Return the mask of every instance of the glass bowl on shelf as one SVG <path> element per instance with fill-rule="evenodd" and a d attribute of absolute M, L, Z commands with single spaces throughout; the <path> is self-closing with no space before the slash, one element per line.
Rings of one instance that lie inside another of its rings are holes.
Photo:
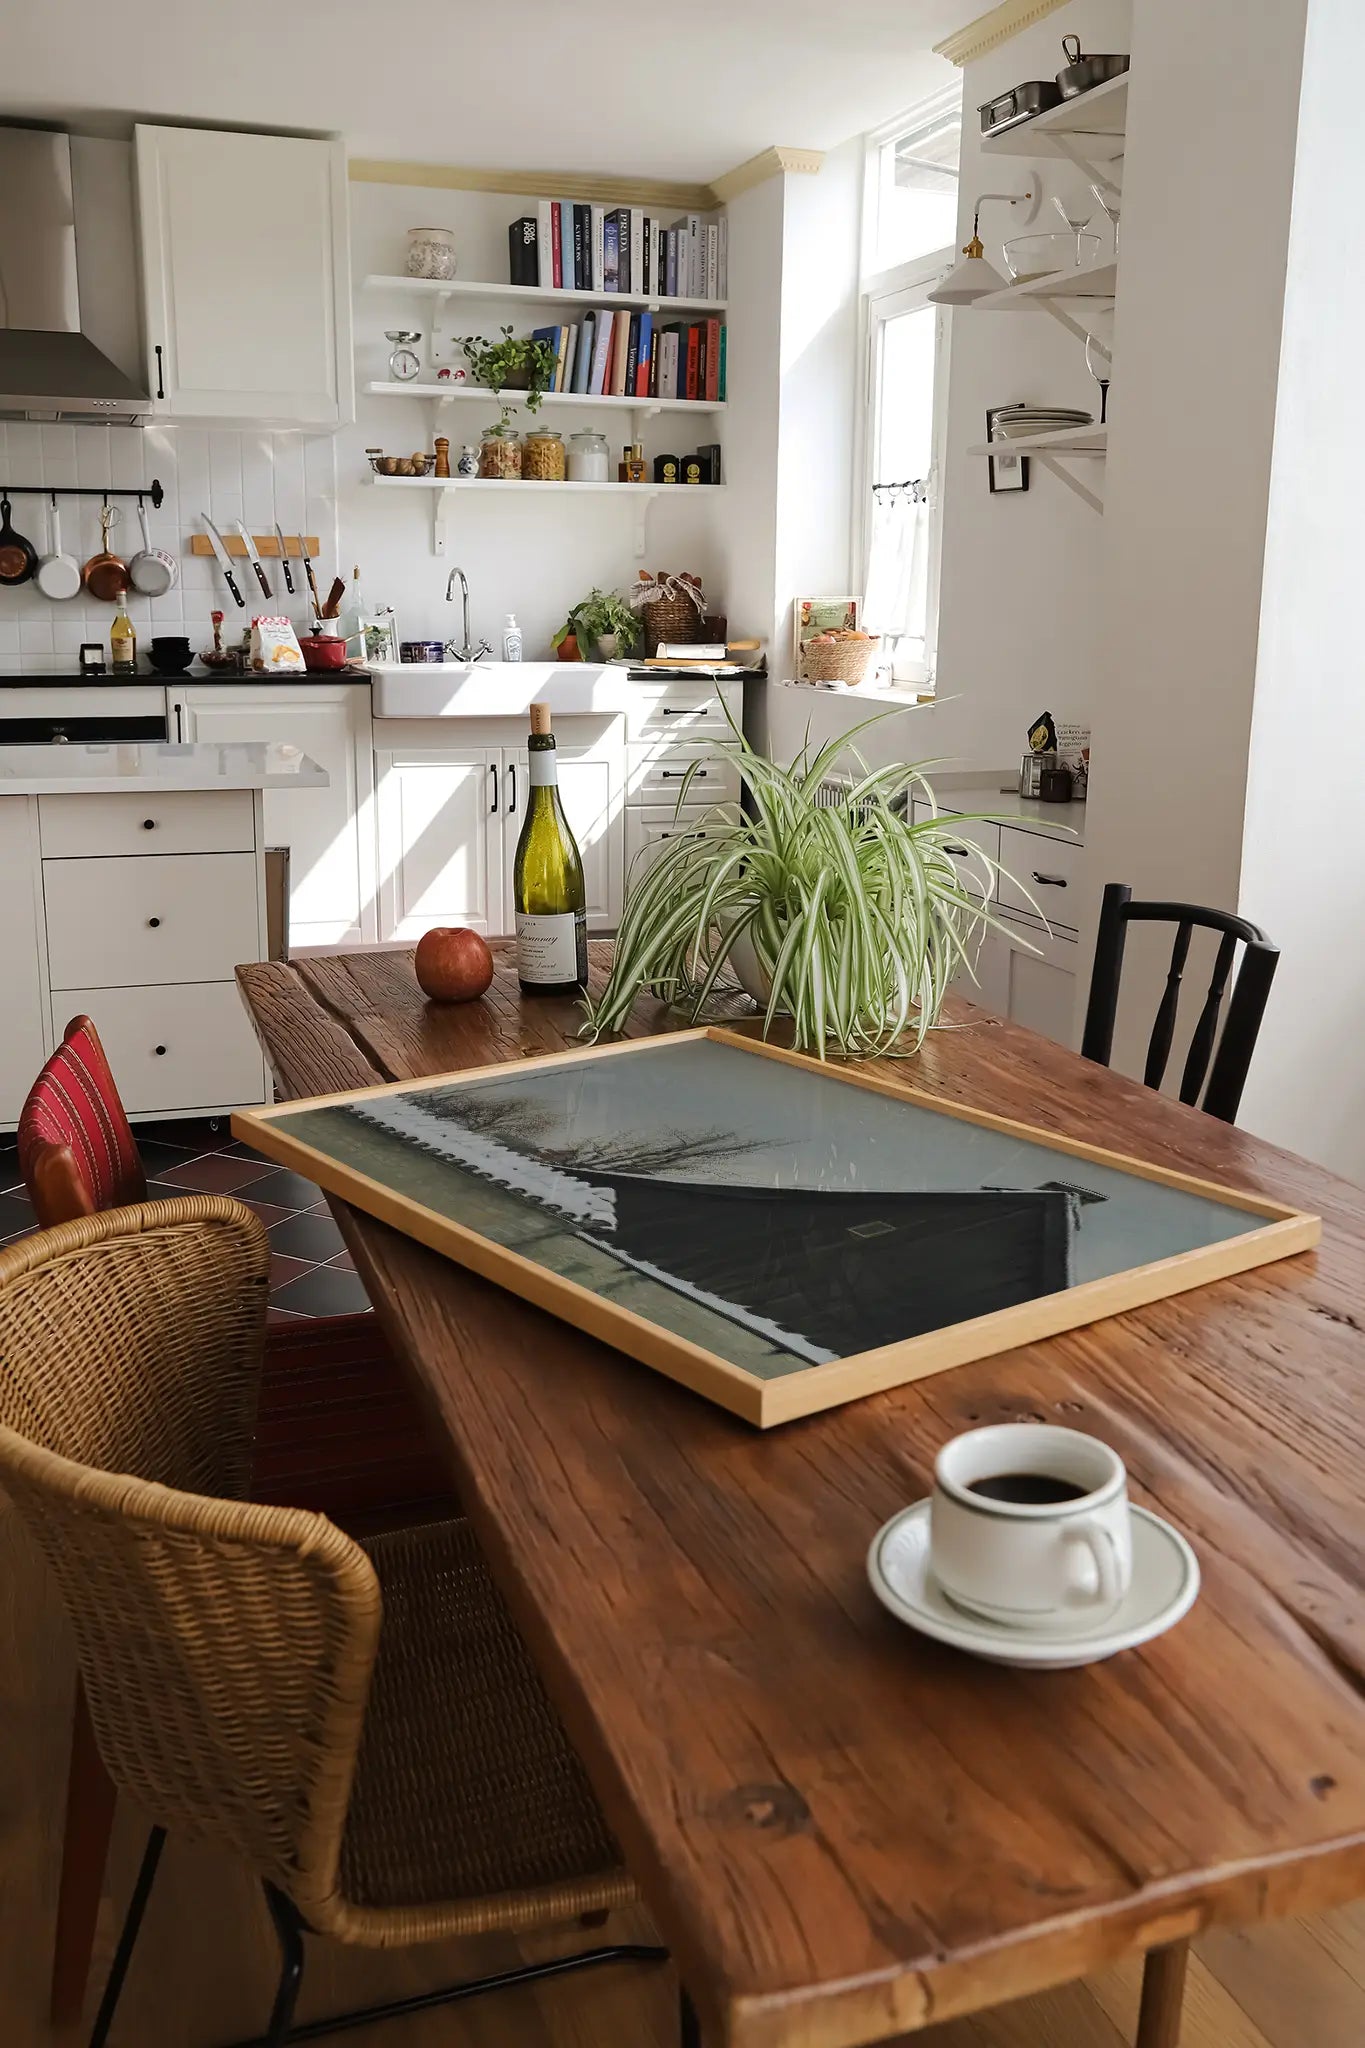
<path fill-rule="evenodd" d="M 1004 243 L 1003 249 L 1006 265 L 1013 283 L 1024 283 L 1046 275 L 1069 270 L 1089 268 L 1097 260 L 1101 240 L 1097 233 L 1067 232 L 1023 236 Z"/>

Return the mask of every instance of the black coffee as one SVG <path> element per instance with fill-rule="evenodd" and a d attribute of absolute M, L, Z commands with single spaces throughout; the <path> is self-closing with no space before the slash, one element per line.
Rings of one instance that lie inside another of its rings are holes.
<path fill-rule="evenodd" d="M 1018 1472 L 987 1476 L 970 1483 L 967 1490 L 984 1498 L 1007 1503 L 1027 1505 L 1049 1505 L 1073 1501 L 1084 1497 L 1091 1489 L 1083 1485 L 1044 1473 Z"/>

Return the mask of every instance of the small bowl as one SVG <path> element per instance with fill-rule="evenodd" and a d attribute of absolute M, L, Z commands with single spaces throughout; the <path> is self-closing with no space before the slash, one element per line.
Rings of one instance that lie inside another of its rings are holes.
<path fill-rule="evenodd" d="M 409 456 L 393 456 L 371 453 L 368 458 L 376 476 L 429 476 L 434 473 L 436 459 L 434 453 L 420 458 Z"/>
<path fill-rule="evenodd" d="M 1078 233 L 1069 232 L 1029 235 L 1005 242 L 1003 246 L 1005 261 L 1013 283 L 1023 283 L 1045 275 L 1090 267 L 1097 259 L 1101 240 L 1098 234 L 1084 232 Z"/>

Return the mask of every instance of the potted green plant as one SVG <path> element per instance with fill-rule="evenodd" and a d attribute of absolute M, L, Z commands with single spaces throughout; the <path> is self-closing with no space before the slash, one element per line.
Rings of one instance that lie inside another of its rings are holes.
<path fill-rule="evenodd" d="M 493 342 L 482 336 L 460 337 L 460 345 L 475 384 L 485 387 L 499 397 L 506 388 L 525 392 L 526 409 L 533 413 L 539 410 L 542 394 L 549 389 L 556 370 L 556 355 L 547 342 L 530 336 L 516 337 L 510 324 L 501 328 L 499 341 Z M 515 408 L 504 401 L 500 405 L 501 423 L 505 429 Z"/>
<path fill-rule="evenodd" d="M 912 819 L 910 796 L 933 796 L 921 767 L 901 763 L 869 771 L 850 744 L 871 720 L 812 754 L 809 746 L 786 768 L 755 752 L 736 728 L 734 739 L 706 746 L 730 754 L 748 791 L 748 803 L 717 806 L 655 848 L 631 875 L 608 984 L 588 1008 L 586 1035 L 594 1039 L 621 1031 L 642 988 L 686 1010 L 695 1023 L 727 964 L 765 1009 L 764 1036 L 780 1014 L 791 1018 L 796 1046 L 821 1058 L 914 1052 L 937 1020 L 950 983 L 964 966 L 970 975 L 986 927 L 1004 930 L 986 909 L 1000 864 L 973 847 L 966 876 L 947 849 L 960 841 L 960 819 Z M 828 802 L 828 786 L 842 755 L 857 769 L 841 802 Z M 690 769 L 678 793 L 679 816 L 695 769 Z"/>
<path fill-rule="evenodd" d="M 638 644 L 641 630 L 638 616 L 624 597 L 595 587 L 572 608 L 565 623 L 554 637 L 553 644 L 557 651 L 572 636 L 582 659 L 609 660 L 632 653 Z"/>

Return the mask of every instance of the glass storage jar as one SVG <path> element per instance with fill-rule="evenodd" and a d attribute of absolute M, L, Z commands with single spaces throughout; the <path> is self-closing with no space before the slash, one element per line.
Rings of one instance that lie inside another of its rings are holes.
<path fill-rule="evenodd" d="M 456 273 L 456 253 L 454 232 L 446 228 L 420 227 L 407 230 L 406 270 L 409 276 L 442 280 L 454 279 Z"/>
<path fill-rule="evenodd" d="M 596 430 L 582 430 L 572 436 L 569 444 L 568 467 L 568 480 L 576 482 L 605 482 L 609 480 L 609 451 L 606 437 Z"/>
<path fill-rule="evenodd" d="M 483 433 L 479 457 L 479 476 L 484 479 L 500 480 L 519 479 L 522 474 L 522 449 L 520 439 L 514 430 L 495 425 Z"/>
<path fill-rule="evenodd" d="M 524 436 L 522 454 L 522 474 L 524 478 L 545 481 L 564 481 L 566 470 L 565 449 L 561 433 L 556 430 L 535 427 L 528 430 Z"/>

